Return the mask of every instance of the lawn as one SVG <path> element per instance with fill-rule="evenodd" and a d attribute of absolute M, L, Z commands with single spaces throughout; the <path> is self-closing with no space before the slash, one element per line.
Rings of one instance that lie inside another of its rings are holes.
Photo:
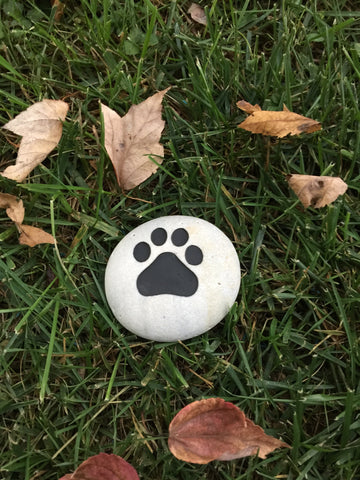
<path fill-rule="evenodd" d="M 45 98 L 63 100 L 70 105 L 59 146 L 21 184 L 0 176 L 0 191 L 21 197 L 26 210 L 25 223 L 37 226 L 56 236 L 57 246 L 45 244 L 32 248 L 19 244 L 17 228 L 0 209 L 0 480 L 56 480 L 99 451 L 118 454 L 134 466 L 142 480 L 250 480 L 265 479 L 354 480 L 360 478 L 360 351 L 359 339 L 360 255 L 359 161 L 360 157 L 360 13 L 355 1 L 334 0 L 314 1 L 199 1 L 206 9 L 208 26 L 193 23 L 187 12 L 191 2 L 182 0 L 69 0 L 60 21 L 56 22 L 48 0 L 0 0 L 0 120 L 1 126 L 34 103 Z M 121 326 L 107 305 L 104 289 L 104 273 L 108 258 L 119 241 L 134 228 L 159 216 L 179 214 L 199 217 L 216 225 L 230 238 L 239 256 L 243 276 L 237 301 L 224 320 L 208 332 L 184 342 L 160 343 L 139 338 Z M 200 466 L 175 459 L 167 447 L 168 425 L 177 412 L 191 401 L 217 396 L 238 406 L 269 434 L 291 445 L 261 459 L 257 456 Z M 105 147 L 100 101 L 124 116 L 131 106 L 170 86 L 162 104 L 165 126 L 161 141 L 165 148 L 164 162 L 154 175 L 132 191 L 121 192 Z M 321 122 L 322 131 L 279 139 L 252 134 L 237 127 L 247 116 L 235 104 L 243 99 L 266 110 L 288 109 Z M 348 185 L 348 191 L 327 207 L 305 209 L 289 187 L 284 176 L 294 174 L 340 176 Z M 0 172 L 15 161 L 19 138 L 3 129 L 0 135 Z"/>

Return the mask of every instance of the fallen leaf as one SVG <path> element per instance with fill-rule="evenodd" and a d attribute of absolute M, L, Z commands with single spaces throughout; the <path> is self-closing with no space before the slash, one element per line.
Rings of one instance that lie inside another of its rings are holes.
<path fill-rule="evenodd" d="M 15 165 L 7 167 L 0 175 L 19 182 L 22 182 L 33 169 L 44 160 L 51 151 L 57 146 L 62 134 L 62 123 L 65 119 L 68 109 L 68 105 L 63 101 L 46 99 L 34 104 L 18 115 L 3 127 L 23 137 L 21 141 Z"/>
<path fill-rule="evenodd" d="M 59 22 L 61 19 L 64 12 L 65 6 L 65 5 L 64 1 L 60 0 L 51 0 L 51 2 L 52 8 L 56 8 L 56 11 L 54 16 L 54 20 L 55 22 Z"/>
<path fill-rule="evenodd" d="M 0 208 L 5 208 L 8 216 L 16 225 L 20 232 L 19 243 L 33 247 L 36 245 L 44 243 L 49 243 L 54 244 L 55 240 L 53 236 L 38 228 L 22 224 L 24 217 L 25 211 L 22 200 L 18 200 L 14 195 L 0 193 Z"/>
<path fill-rule="evenodd" d="M 267 454 L 280 447 L 290 447 L 285 443 L 265 434 L 262 428 L 250 421 L 240 409 L 231 403 L 219 398 L 211 398 L 206 400 L 196 401 L 183 408 L 173 419 L 169 427 L 169 438 L 168 442 L 170 451 L 179 459 L 184 461 L 201 464 L 205 464 L 213 460 L 230 460 L 256 454 L 261 458 L 265 458 Z"/>
<path fill-rule="evenodd" d="M 25 211 L 22 200 L 19 200 L 13 195 L 2 193 L 0 193 L 0 208 L 5 208 L 8 216 L 13 222 L 20 224 L 23 222 Z"/>
<path fill-rule="evenodd" d="M 73 474 L 68 474 L 60 478 L 60 480 L 135 480 L 139 480 L 139 477 L 135 469 L 127 462 L 119 456 L 112 454 L 100 453 L 100 454 L 93 456 L 86 460 L 77 468 Z"/>
<path fill-rule="evenodd" d="M 275 136 L 281 138 L 287 135 L 297 135 L 303 133 L 311 133 L 321 129 L 321 123 L 293 112 L 289 111 L 286 106 L 283 107 L 283 111 L 263 111 L 258 104 L 254 106 L 244 100 L 240 100 L 236 105 L 245 112 L 250 114 L 238 127 L 254 133 L 259 133 L 263 135 Z"/>
<path fill-rule="evenodd" d="M 55 244 L 55 240 L 52 235 L 39 228 L 28 225 L 18 224 L 17 225 L 20 231 L 19 243 L 23 245 L 27 245 L 31 247 L 44 243 Z"/>
<path fill-rule="evenodd" d="M 131 106 L 125 117 L 120 117 L 117 113 L 105 105 L 101 104 L 104 121 L 105 137 L 105 147 L 114 167 L 118 183 L 122 189 L 129 190 L 137 186 L 153 174 L 159 168 L 148 156 L 154 156 L 157 163 L 161 164 L 163 160 L 164 148 L 159 142 L 165 123 L 161 118 L 162 106 L 161 102 L 169 88 L 159 92 L 137 105 Z"/>
<path fill-rule="evenodd" d="M 339 177 L 302 175 L 298 174 L 291 175 L 287 175 L 286 178 L 290 186 L 306 209 L 310 206 L 317 208 L 323 207 L 335 201 L 339 195 L 343 195 L 346 191 L 348 187 L 346 183 Z"/>
<path fill-rule="evenodd" d="M 207 25 L 207 20 L 205 12 L 203 8 L 199 5 L 195 3 L 192 3 L 188 10 L 188 12 L 194 21 L 203 25 Z"/>
<path fill-rule="evenodd" d="M 242 100 L 238 102 L 237 103 L 237 107 L 241 109 L 247 113 L 251 114 L 257 111 L 262 111 L 260 106 L 257 104 L 253 106 L 253 105 L 248 102 L 244 101 L 246 100 Z"/>

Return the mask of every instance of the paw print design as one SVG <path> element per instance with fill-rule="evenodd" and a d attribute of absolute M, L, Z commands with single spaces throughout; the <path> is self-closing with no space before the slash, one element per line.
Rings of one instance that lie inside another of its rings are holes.
<path fill-rule="evenodd" d="M 169 294 L 184 297 L 189 297 L 195 294 L 198 288 L 199 281 L 197 275 L 186 265 L 196 266 L 201 264 L 203 260 L 203 251 L 197 246 L 192 244 L 188 245 L 189 238 L 189 234 L 187 230 L 183 228 L 177 228 L 172 233 L 169 241 L 174 246 L 179 248 L 179 253 L 182 253 L 182 247 L 185 247 L 184 256 L 185 263 L 181 260 L 177 254 L 170 251 L 163 251 L 156 256 L 151 262 L 138 276 L 136 283 L 138 291 L 142 296 L 148 297 L 165 294 Z M 133 251 L 133 256 L 137 262 L 146 262 L 151 260 L 152 252 L 156 252 L 157 247 L 164 247 L 168 239 L 168 232 L 163 228 L 159 227 L 154 229 L 151 233 L 150 237 L 152 245 L 147 242 L 143 241 L 136 244 Z"/>
<path fill-rule="evenodd" d="M 224 318 L 234 303 L 239 291 L 241 276 L 240 265 L 237 253 L 230 239 L 214 225 L 200 218 L 181 215 L 172 215 L 152 219 L 139 225 L 125 235 L 114 249 L 108 261 L 104 277 L 106 298 L 115 318 L 129 331 L 143 338 L 163 342 L 184 340 L 206 332 Z"/>

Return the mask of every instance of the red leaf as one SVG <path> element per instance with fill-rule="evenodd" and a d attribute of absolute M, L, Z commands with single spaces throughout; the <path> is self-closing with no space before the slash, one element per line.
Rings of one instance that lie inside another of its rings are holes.
<path fill-rule="evenodd" d="M 136 470 L 127 462 L 119 456 L 112 454 L 101 453 L 91 457 L 84 461 L 76 470 L 73 474 L 68 474 L 60 478 L 60 480 L 139 480 Z"/>
<path fill-rule="evenodd" d="M 254 424 L 251 420 L 247 419 L 244 413 L 236 406 L 219 398 L 212 398 L 194 402 L 182 409 L 173 419 L 169 427 L 169 449 L 178 459 L 189 462 L 204 464 L 214 460 L 230 460 L 256 454 L 261 458 L 265 458 L 267 454 L 280 447 L 290 447 L 285 443 L 265 434 L 262 428 Z"/>

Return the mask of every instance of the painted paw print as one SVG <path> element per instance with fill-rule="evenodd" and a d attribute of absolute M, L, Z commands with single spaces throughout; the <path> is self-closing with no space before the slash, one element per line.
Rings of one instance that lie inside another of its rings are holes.
<path fill-rule="evenodd" d="M 166 251 L 158 254 L 151 264 L 140 273 L 137 279 L 137 288 L 140 294 L 144 296 L 154 296 L 164 294 L 169 294 L 187 297 L 191 296 L 198 290 L 198 278 L 195 273 L 186 266 L 184 262 L 180 260 L 176 254 L 168 251 Z M 203 260 L 203 254 L 201 249 L 195 245 L 187 245 L 185 252 L 185 260 L 187 264 L 194 266 L 201 264 Z M 146 242 L 140 242 L 134 246 L 133 255 L 136 261 L 141 262 L 145 262 L 150 259 L 153 247 Z M 175 246 L 180 248 L 185 246 L 189 239 L 189 233 L 183 228 L 178 228 L 171 234 L 171 243 Z M 163 228 L 157 228 L 151 232 L 151 241 L 154 247 L 159 247 L 164 246 L 168 238 L 167 231 Z"/>

